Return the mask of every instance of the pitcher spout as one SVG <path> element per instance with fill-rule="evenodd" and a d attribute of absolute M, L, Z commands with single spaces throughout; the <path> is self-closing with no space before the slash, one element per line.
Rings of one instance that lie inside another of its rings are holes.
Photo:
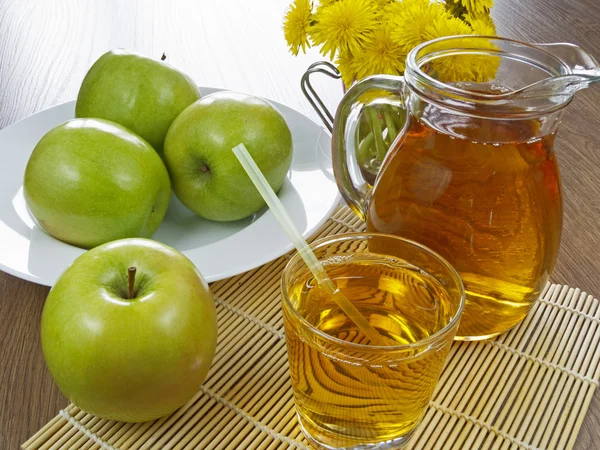
<path fill-rule="evenodd" d="M 573 75 L 588 76 L 598 78 L 600 77 L 600 65 L 596 58 L 580 47 L 574 44 L 566 43 L 551 43 L 547 44 L 533 44 L 556 57 L 564 64 L 568 67 Z"/>
<path fill-rule="evenodd" d="M 537 47 L 559 60 L 563 68 L 561 75 L 547 78 L 520 89 L 511 93 L 515 97 L 522 98 L 559 97 L 569 97 L 579 90 L 587 87 L 591 84 L 600 81 L 600 65 L 594 56 L 590 54 L 577 45 L 568 43 L 551 43 L 547 44 L 533 44 Z"/>

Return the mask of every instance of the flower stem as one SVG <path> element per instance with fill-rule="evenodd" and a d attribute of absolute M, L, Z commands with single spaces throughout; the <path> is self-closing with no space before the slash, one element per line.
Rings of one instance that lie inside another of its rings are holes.
<path fill-rule="evenodd" d="M 394 121 L 390 112 L 386 110 L 383 114 L 388 132 L 389 137 L 392 143 L 395 139 L 397 135 L 397 130 L 395 126 Z"/>
<path fill-rule="evenodd" d="M 383 132 L 377 110 L 373 107 L 367 107 L 367 117 L 370 126 L 375 138 L 375 145 L 377 152 L 377 156 L 380 162 L 382 162 L 387 152 L 387 148 L 385 145 L 383 138 Z"/>
<path fill-rule="evenodd" d="M 369 134 L 360 142 L 358 151 L 359 161 L 362 165 L 366 161 L 371 158 L 371 147 L 374 141 L 374 137 L 373 132 L 369 132 Z"/>

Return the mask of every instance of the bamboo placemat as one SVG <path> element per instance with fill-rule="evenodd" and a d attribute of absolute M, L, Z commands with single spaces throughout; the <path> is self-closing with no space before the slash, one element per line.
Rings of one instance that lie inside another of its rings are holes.
<path fill-rule="evenodd" d="M 503 449 L 572 449 L 600 376 L 600 301 L 579 290 L 557 285 L 549 285 L 524 322 L 516 328 L 492 341 L 480 343 L 454 343 L 429 410 L 407 449 Z M 85 413 L 71 404 L 23 445 L 23 449 L 179 449 L 263 449 L 310 448 L 297 425 L 290 385 L 280 306 L 280 274 L 288 259 L 287 255 L 257 269 L 212 285 L 218 312 L 219 342 L 211 371 L 201 390 L 191 401 L 171 416 L 150 423 L 132 424 L 103 420 Z M 318 237 L 346 232 L 363 230 L 363 223 L 344 206 L 319 230 Z"/>

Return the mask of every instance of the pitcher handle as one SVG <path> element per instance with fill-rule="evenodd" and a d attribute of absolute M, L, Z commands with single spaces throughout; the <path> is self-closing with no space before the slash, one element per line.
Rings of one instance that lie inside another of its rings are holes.
<path fill-rule="evenodd" d="M 357 143 L 358 139 L 357 130 L 362 112 L 371 102 L 361 102 L 360 97 L 369 91 L 376 89 L 381 89 L 392 93 L 399 97 L 400 101 L 396 101 L 386 97 L 377 97 L 377 104 L 384 103 L 399 107 L 406 111 L 404 91 L 405 84 L 402 76 L 376 75 L 365 78 L 351 87 L 341 101 L 336 112 L 332 134 L 333 166 L 335 177 L 342 196 L 354 212 L 362 219 L 366 220 L 368 199 L 372 188 L 362 174 L 357 157 Z M 401 139 L 406 127 L 406 122 L 403 128 L 398 133 L 396 140 Z"/>
<path fill-rule="evenodd" d="M 322 73 L 334 79 L 340 79 L 341 75 L 336 66 L 326 61 L 320 61 L 310 65 L 306 72 L 303 75 L 301 79 L 301 88 L 303 93 L 313 108 L 317 113 L 328 130 L 331 133 L 333 129 L 333 117 L 319 96 L 314 89 L 310 81 L 310 76 L 315 73 Z"/>

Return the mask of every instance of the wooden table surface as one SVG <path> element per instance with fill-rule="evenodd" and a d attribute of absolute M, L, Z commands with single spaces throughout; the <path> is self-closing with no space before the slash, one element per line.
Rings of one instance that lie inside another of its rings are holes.
<path fill-rule="evenodd" d="M 320 58 L 316 51 L 294 58 L 288 53 L 282 36 L 281 23 L 287 0 L 170 1 L 166 0 L 0 0 L 0 128 L 46 108 L 75 98 L 81 81 L 88 68 L 103 52 L 116 47 L 130 48 L 158 58 L 165 51 L 171 63 L 189 73 L 200 85 L 222 87 L 243 91 L 280 101 L 318 120 L 299 90 L 299 79 L 307 66 Z M 30 283 L 0 272 L 0 449 L 15 449 L 68 403 L 53 383 L 45 367 L 39 343 L 40 314 L 48 288 Z M 580 93 L 566 111 L 556 145 L 564 186 L 565 220 L 561 251 L 552 281 L 580 288 L 596 296 L 600 296 L 600 181 L 600 85 Z M 493 12 L 500 35 L 530 42 L 571 42 L 580 45 L 600 59 L 600 2 L 593 0 L 497 0 Z M 576 444 L 577 450 L 600 449 L 600 393 L 596 393 Z M 341 96 L 340 85 L 324 81 L 320 86 L 329 105 L 335 105 Z"/>

